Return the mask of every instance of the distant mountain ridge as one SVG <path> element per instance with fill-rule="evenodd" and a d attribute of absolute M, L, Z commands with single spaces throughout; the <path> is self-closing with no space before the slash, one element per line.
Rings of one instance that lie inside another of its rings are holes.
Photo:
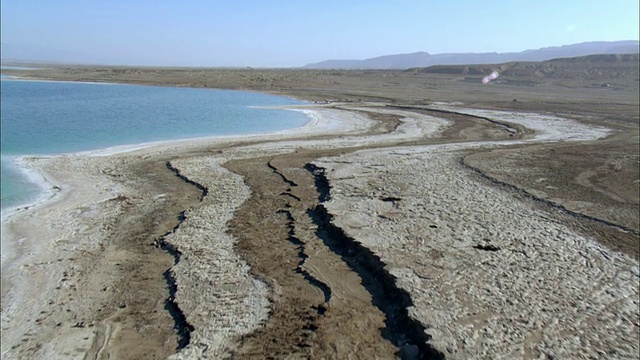
<path fill-rule="evenodd" d="M 544 61 L 557 58 L 565 58 L 601 54 L 634 54 L 639 52 L 639 41 L 631 40 L 627 41 L 601 42 L 590 42 L 529 50 L 520 52 L 502 53 L 491 52 L 485 53 L 460 53 L 430 54 L 426 52 L 420 52 L 405 54 L 387 55 L 361 60 L 328 60 L 306 65 L 305 68 L 320 69 L 405 69 L 438 65 L 492 64 L 516 61 Z"/>

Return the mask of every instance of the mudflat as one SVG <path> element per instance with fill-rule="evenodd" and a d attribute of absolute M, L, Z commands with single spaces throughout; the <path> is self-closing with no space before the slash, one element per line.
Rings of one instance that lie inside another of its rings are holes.
<path fill-rule="evenodd" d="M 26 71 L 2 71 L 26 78 L 245 89 L 293 96 L 316 103 L 299 107 L 315 119 L 303 128 L 267 135 L 174 141 L 134 148 L 24 159 L 28 165 L 42 173 L 52 186 L 52 198 L 43 204 L 19 211 L 3 223 L 3 241 L 12 240 L 14 254 L 2 263 L 2 358 L 8 358 L 364 358 L 528 358 L 636 358 L 639 350 L 639 198 L 638 60 L 592 58 L 552 63 L 533 71 L 530 64 L 510 64 L 511 73 L 486 86 L 479 81 L 492 67 L 450 67 L 434 70 L 382 71 L 58 67 Z"/>

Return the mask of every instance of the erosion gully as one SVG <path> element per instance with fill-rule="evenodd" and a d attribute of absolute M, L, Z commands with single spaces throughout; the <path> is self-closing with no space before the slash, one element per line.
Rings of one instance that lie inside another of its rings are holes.
<path fill-rule="evenodd" d="M 408 316 L 407 309 L 412 303 L 408 293 L 397 287 L 395 280 L 381 260 L 367 248 L 348 236 L 331 222 L 331 216 L 321 203 L 330 199 L 330 187 L 323 170 L 309 162 L 323 154 L 297 154 L 233 161 L 224 165 L 230 170 L 241 175 L 252 191 L 252 196 L 236 213 L 229 225 L 232 233 L 238 240 L 237 250 L 250 265 L 255 276 L 267 281 L 272 290 L 270 318 L 264 326 L 243 338 L 234 358 L 297 356 L 330 357 L 357 353 L 363 357 L 389 357 L 439 359 L 444 356 L 427 345 L 428 338 L 422 325 Z"/>
<path fill-rule="evenodd" d="M 233 358 L 328 357 L 346 357 L 355 353 L 362 358 L 395 357 L 417 359 L 443 359 L 444 355 L 429 346 L 423 325 L 408 315 L 407 308 L 412 305 L 410 295 L 396 285 L 396 279 L 389 272 L 385 263 L 369 249 L 358 242 L 332 223 L 332 216 L 322 204 L 331 198 L 330 185 L 322 169 L 312 164 L 312 160 L 325 156 L 335 156 L 358 149 L 321 151 L 299 150 L 295 153 L 268 157 L 228 161 L 224 166 L 229 170 L 242 176 L 252 192 L 251 196 L 236 212 L 229 224 L 231 234 L 237 239 L 236 250 L 250 266 L 252 273 L 270 286 L 270 313 L 267 322 L 257 330 L 242 337 L 232 354 Z M 174 319 L 180 349 L 188 344 L 192 328 L 172 299 L 176 290 L 175 281 L 169 270 L 165 275 L 170 291 L 167 307 Z M 460 137 L 464 129 L 478 125 L 478 118 L 460 122 L 456 117 L 454 127 L 444 136 L 449 140 Z M 168 163 L 166 167 L 182 180 L 198 188 L 202 193 L 202 197 L 207 196 L 207 189 L 189 179 Z M 179 261 L 181 253 L 164 241 L 164 237 L 159 240 L 160 245 Z M 389 132 L 398 124 L 397 119 L 384 119 Z M 505 137 L 513 136 L 513 131 L 505 132 Z M 182 213 L 176 229 L 185 218 Z M 504 126 L 489 122 L 488 126 Z"/>

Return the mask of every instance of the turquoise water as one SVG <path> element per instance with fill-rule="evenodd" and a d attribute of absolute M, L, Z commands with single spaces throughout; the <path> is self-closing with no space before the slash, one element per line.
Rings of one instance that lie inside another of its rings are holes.
<path fill-rule="evenodd" d="M 98 149 L 118 145 L 136 144 L 153 141 L 179 139 L 207 136 L 261 133 L 299 127 L 309 120 L 304 114 L 292 111 L 256 108 L 251 106 L 297 105 L 305 103 L 289 98 L 259 93 L 238 91 L 103 84 L 26 81 L 1 79 L 1 155 L 2 159 L 1 198 L 2 210 L 11 208 L 33 201 L 40 191 L 14 164 L 16 157 L 23 155 L 64 153 Z"/>

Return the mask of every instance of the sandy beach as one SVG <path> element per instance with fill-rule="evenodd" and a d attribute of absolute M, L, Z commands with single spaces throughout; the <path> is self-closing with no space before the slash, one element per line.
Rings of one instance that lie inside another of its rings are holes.
<path fill-rule="evenodd" d="M 637 244 L 638 230 L 636 225 L 590 211 L 500 176 L 508 158 L 481 157 L 499 151 L 604 143 L 620 134 L 619 128 L 575 117 L 524 110 L 477 107 L 461 102 L 430 102 L 429 106 L 376 101 L 333 102 L 293 108 L 312 119 L 302 128 L 268 134 L 170 141 L 57 156 L 23 158 L 23 163 L 46 180 L 52 197 L 43 203 L 19 210 L 3 221 L 2 302 L 2 358 L 186 359 L 205 358 L 433 358 L 466 359 L 636 358 L 639 350 L 639 262 L 633 245 L 614 248 L 608 242 Z"/>

